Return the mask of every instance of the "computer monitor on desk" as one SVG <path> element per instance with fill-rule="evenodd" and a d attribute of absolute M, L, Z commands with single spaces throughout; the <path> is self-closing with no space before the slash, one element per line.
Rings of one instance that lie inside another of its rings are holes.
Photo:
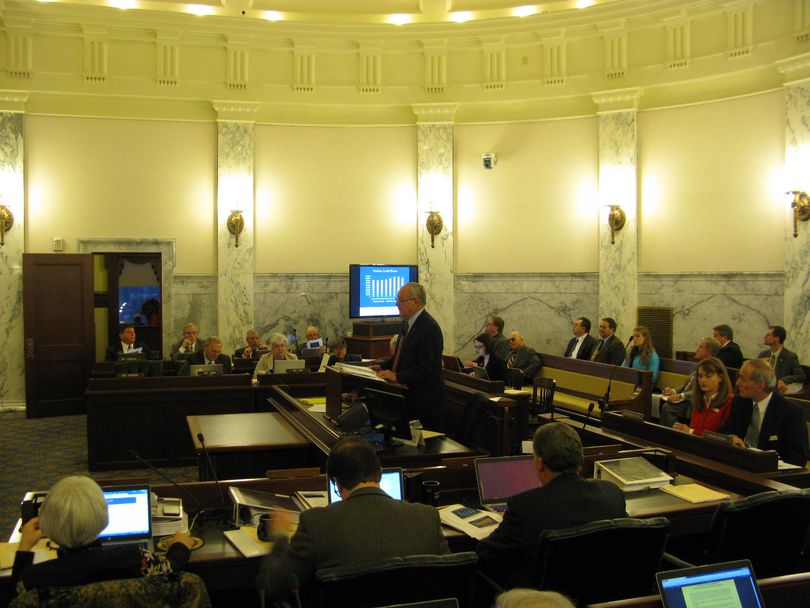
<path fill-rule="evenodd" d="M 301 359 L 286 359 L 282 360 L 273 360 L 273 374 L 281 374 L 289 372 L 300 372 L 305 371 L 306 361 Z"/>
<path fill-rule="evenodd" d="M 378 427 L 379 431 L 383 433 L 385 447 L 399 447 L 403 443 L 393 440 L 394 437 L 408 440 L 412 439 L 409 417 L 405 400 L 402 394 L 378 389 L 368 385 L 363 388 L 364 396 L 363 400 L 366 406 L 372 428 Z"/>

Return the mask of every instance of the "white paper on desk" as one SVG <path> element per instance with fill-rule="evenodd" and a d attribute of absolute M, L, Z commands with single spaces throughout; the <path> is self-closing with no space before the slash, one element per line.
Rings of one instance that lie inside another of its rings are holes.
<path fill-rule="evenodd" d="M 255 526 L 244 526 L 237 530 L 229 530 L 224 532 L 225 537 L 236 547 L 243 556 L 247 558 L 256 557 L 269 554 L 272 548 L 272 544 L 258 539 Z"/>
<path fill-rule="evenodd" d="M 478 540 L 482 540 L 489 536 L 498 526 L 502 520 L 502 516 L 496 513 L 477 509 L 475 509 L 475 513 L 463 518 L 456 514 L 459 511 L 467 508 L 460 504 L 455 504 L 444 507 L 439 510 L 441 522 L 450 527 L 465 533 L 469 536 Z"/>
<path fill-rule="evenodd" d="M 326 405 L 325 403 L 323 404 L 317 404 L 313 405 L 308 408 L 308 412 L 313 413 L 326 413 Z"/>

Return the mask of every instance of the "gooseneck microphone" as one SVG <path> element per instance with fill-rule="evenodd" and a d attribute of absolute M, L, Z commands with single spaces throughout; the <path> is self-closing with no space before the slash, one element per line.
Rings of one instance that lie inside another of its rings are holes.
<path fill-rule="evenodd" d="M 199 498 L 162 472 L 148 461 L 140 456 L 134 449 L 127 449 L 128 453 L 136 459 L 147 466 L 151 470 L 153 471 L 162 478 L 178 489 L 193 501 L 198 510 L 203 510 Z"/>
<path fill-rule="evenodd" d="M 595 407 L 595 403 L 591 402 L 588 407 L 587 413 L 582 429 L 584 431 L 586 427 L 587 423 L 590 418 Z"/>
<path fill-rule="evenodd" d="M 620 363 L 615 364 L 611 372 L 607 386 L 606 391 L 602 399 L 599 404 L 600 414 L 609 411 L 609 405 L 611 394 L 612 380 L 618 367 L 621 366 L 622 362 L 618 362 Z M 625 346 L 625 351 L 630 344 L 633 340 L 635 336 L 631 336 Z"/>
<path fill-rule="evenodd" d="M 222 507 L 227 507 L 221 487 L 206 444 L 202 432 L 197 432 L 197 438 L 202 446 L 208 467 L 210 471 L 218 493 Z"/>

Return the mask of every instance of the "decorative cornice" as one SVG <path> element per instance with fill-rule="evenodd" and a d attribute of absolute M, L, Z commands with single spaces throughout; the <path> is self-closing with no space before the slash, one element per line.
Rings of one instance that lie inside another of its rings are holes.
<path fill-rule="evenodd" d="M 0 112 L 9 113 L 25 113 L 25 105 L 28 100 L 30 93 L 29 91 L 9 90 L 0 90 Z"/>
<path fill-rule="evenodd" d="M 787 85 L 806 80 L 810 77 L 810 52 L 780 60 L 775 61 L 774 64 L 778 72 L 782 74 L 785 78 L 784 84 Z"/>
<path fill-rule="evenodd" d="M 260 102 L 246 102 L 219 100 L 214 100 L 211 102 L 214 110 L 217 114 L 217 121 L 240 122 L 255 122 L 255 116 L 261 106 Z"/>
<path fill-rule="evenodd" d="M 459 105 L 455 103 L 439 103 L 435 104 L 412 104 L 412 110 L 417 116 L 417 123 L 453 123 L 455 114 L 458 109 Z"/>
<path fill-rule="evenodd" d="M 598 107 L 597 113 L 603 113 L 634 110 L 638 109 L 638 106 L 641 95 L 641 89 L 636 87 L 631 88 L 617 89 L 592 93 L 591 96 L 594 102 Z"/>

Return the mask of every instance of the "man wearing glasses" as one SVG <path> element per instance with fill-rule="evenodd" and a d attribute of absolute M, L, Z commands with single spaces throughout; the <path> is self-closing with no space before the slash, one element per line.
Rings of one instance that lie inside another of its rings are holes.
<path fill-rule="evenodd" d="M 418 418 L 425 429 L 441 431 L 446 398 L 442 367 L 443 335 L 440 327 L 433 317 L 425 310 L 426 294 L 424 287 L 416 282 L 406 283 L 399 291 L 396 303 L 401 317 L 404 321 L 402 332 L 393 356 L 372 367 L 385 380 L 407 386 L 404 395 L 410 419 Z"/>

